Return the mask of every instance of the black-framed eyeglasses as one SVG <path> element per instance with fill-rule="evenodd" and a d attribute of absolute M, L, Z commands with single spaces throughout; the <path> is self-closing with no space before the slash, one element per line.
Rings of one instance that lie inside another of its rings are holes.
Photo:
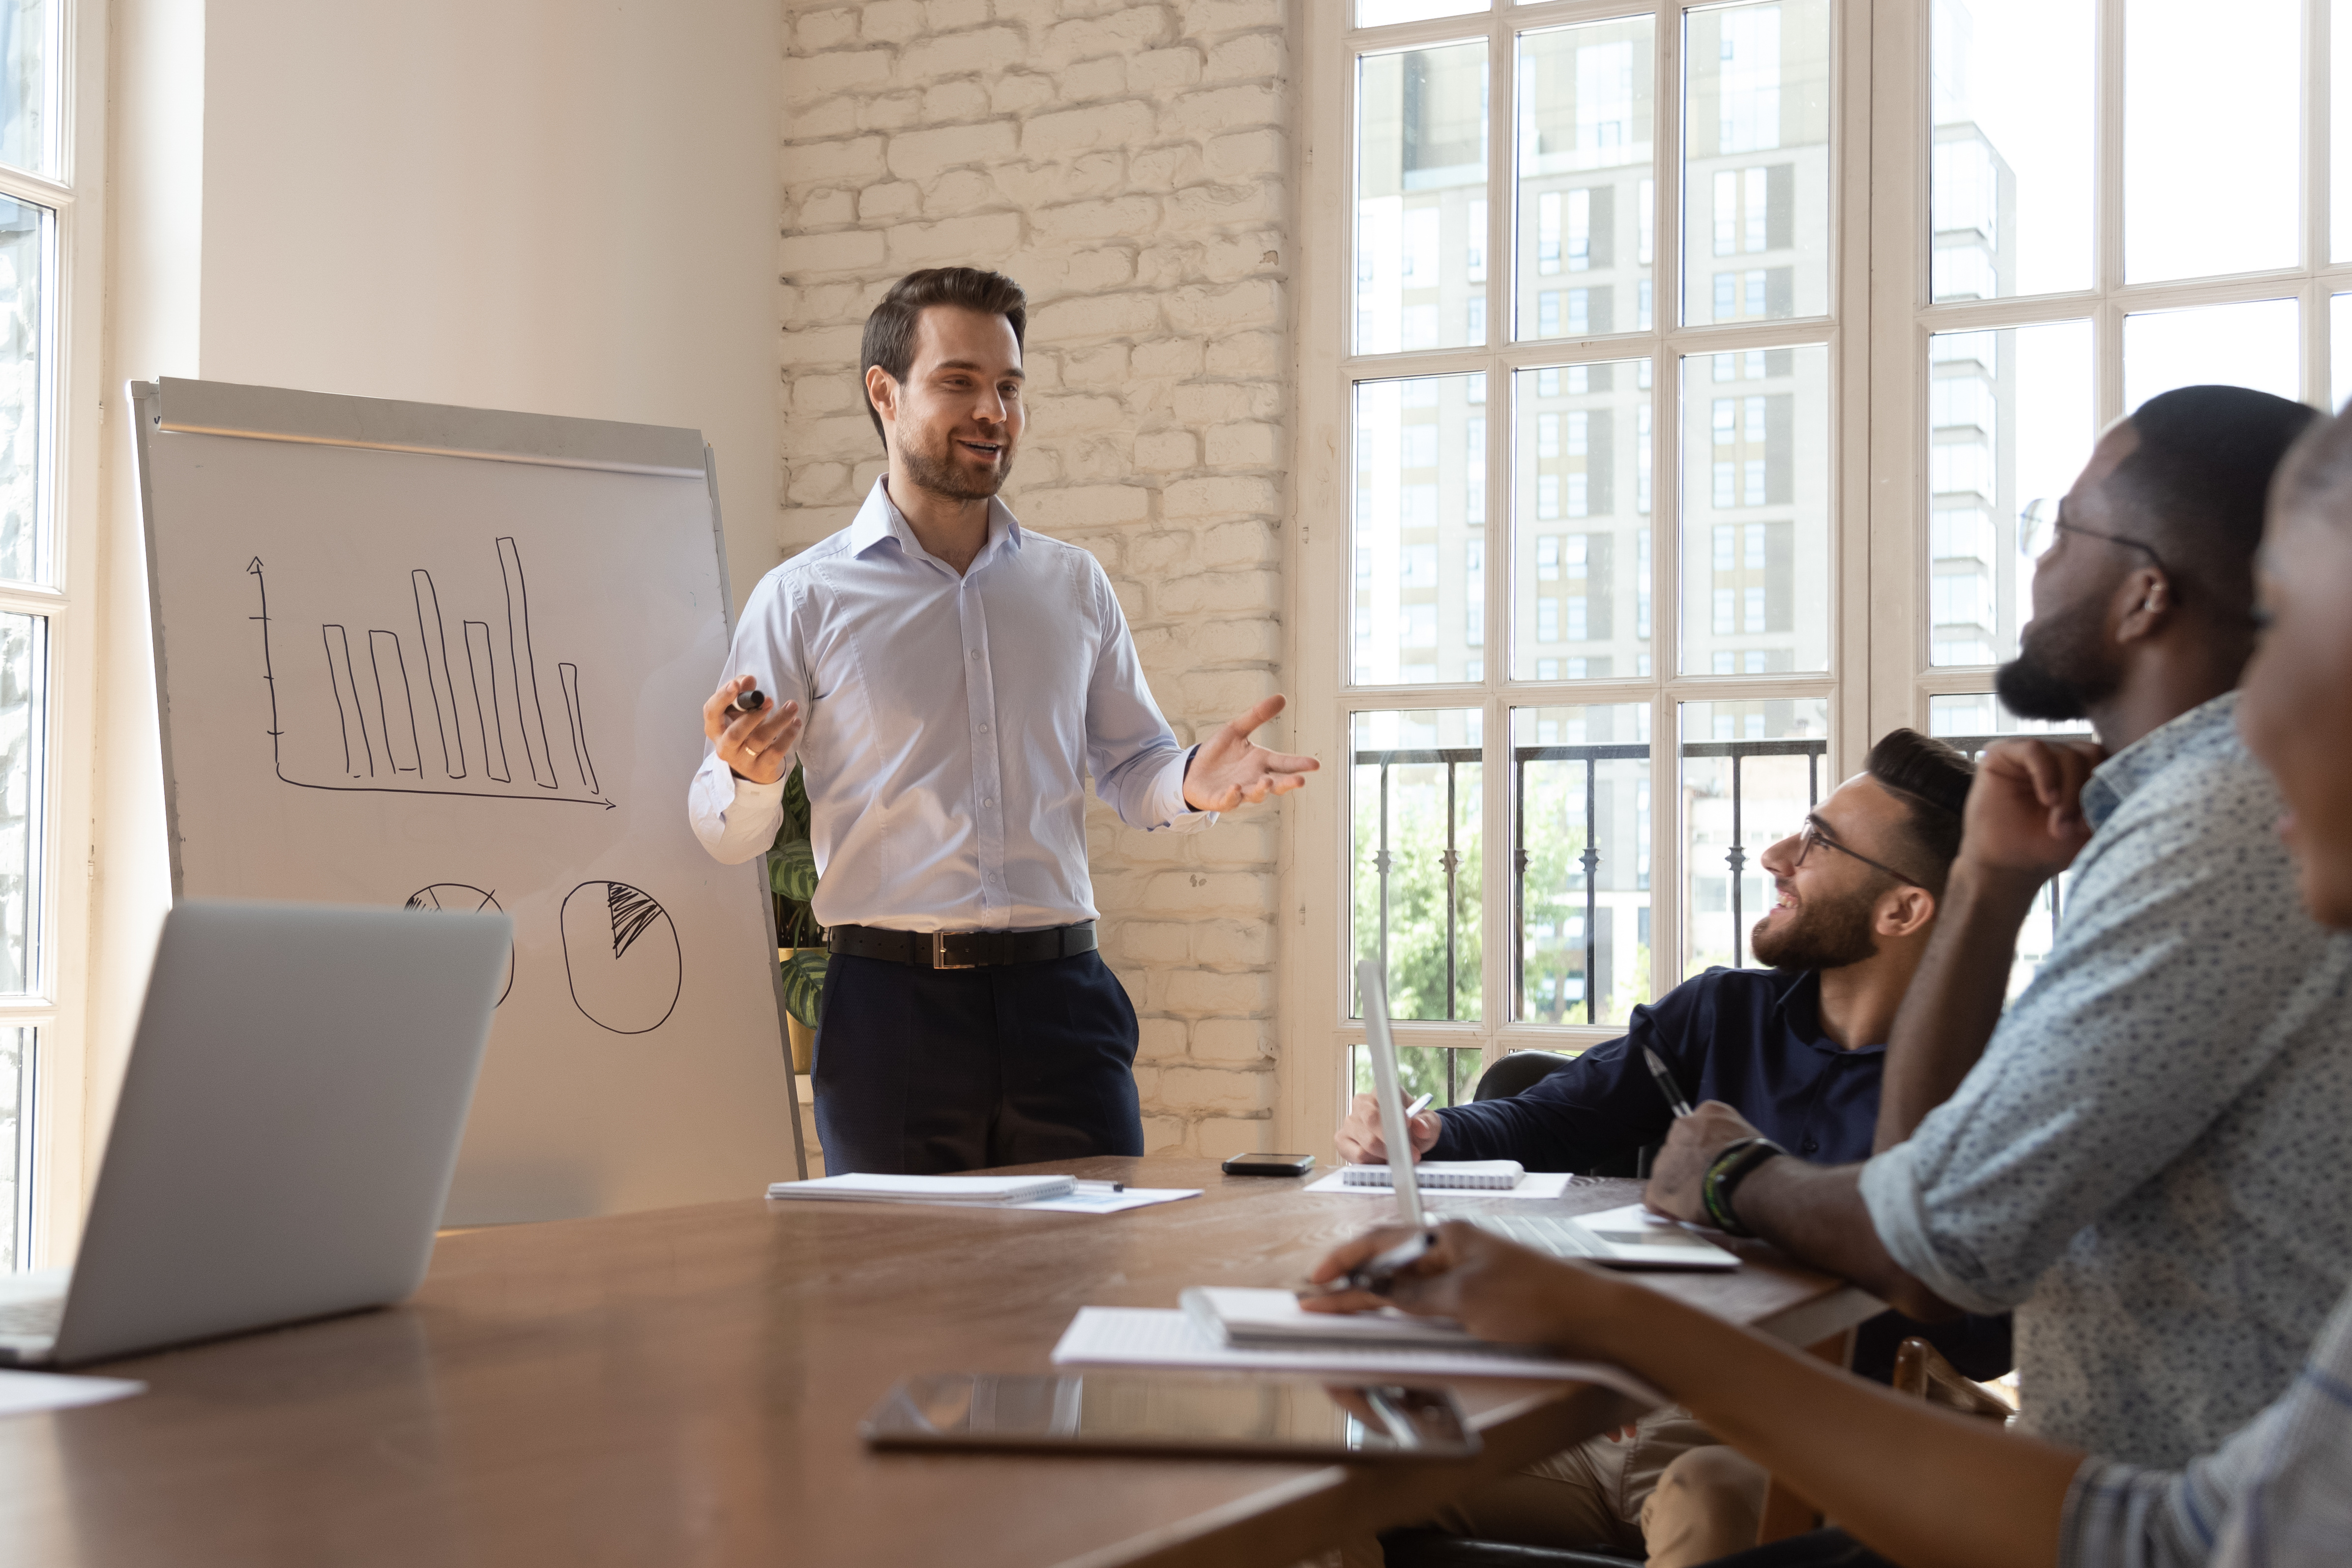
<path fill-rule="evenodd" d="M 1907 885 L 1924 889 L 1926 885 L 1892 867 L 1864 855 L 1844 845 L 1830 833 L 1816 817 L 1807 816 L 1798 833 L 1799 847 L 1791 861 L 1792 868 L 1802 865 L 1809 853 L 1817 846 L 1838 851 L 1883 872 Z"/>
<path fill-rule="evenodd" d="M 2021 553 L 2028 560 L 2038 560 L 2056 544 L 2059 532 L 2073 532 L 2144 552 L 2169 578 L 2172 574 L 2160 554 L 2150 545 L 2130 537 L 2088 529 L 2062 517 L 2062 501 L 2048 498 L 2034 500 L 2021 511 L 2017 538 Z"/>

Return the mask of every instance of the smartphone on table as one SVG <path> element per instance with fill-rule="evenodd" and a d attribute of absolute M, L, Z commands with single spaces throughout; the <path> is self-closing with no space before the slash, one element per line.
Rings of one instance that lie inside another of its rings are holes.
<path fill-rule="evenodd" d="M 1306 1174 L 1315 1164 L 1315 1157 L 1310 1154 L 1251 1152 L 1231 1155 L 1222 1163 L 1222 1171 L 1232 1174 L 1294 1177 Z"/>

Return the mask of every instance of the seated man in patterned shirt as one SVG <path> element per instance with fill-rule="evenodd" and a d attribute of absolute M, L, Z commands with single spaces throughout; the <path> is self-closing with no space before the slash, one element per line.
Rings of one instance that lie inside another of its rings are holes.
<path fill-rule="evenodd" d="M 2033 617 L 1998 686 L 2011 710 L 2033 719 L 2090 718 L 2100 742 L 2003 742 L 1981 762 L 1938 925 L 1894 1027 L 1874 1157 L 1837 1168 L 1784 1157 L 1729 1105 L 1705 1104 L 1670 1133 L 1646 1194 L 1654 1207 L 1763 1235 L 1790 1253 L 1846 1276 L 1913 1316 L 2013 1309 L 2025 1426 L 2045 1438 L 2137 1464 L 2175 1467 L 2220 1443 L 2284 1390 L 2352 1273 L 2352 1205 L 2344 1202 L 2343 1128 L 2352 1122 L 2352 951 L 2299 906 L 2273 782 L 2236 734 L 2234 688 L 2253 645 L 2252 566 L 2273 471 L 2314 410 L 2242 388 L 2193 387 L 2161 395 L 2105 432 L 2059 512 L 2034 574 Z M 2043 880 L 2072 865 L 2075 880 L 2049 958 L 2004 1016 L 2000 1003 L 2019 927 Z"/>
<path fill-rule="evenodd" d="M 1777 900 L 1749 936 L 1762 970 L 1713 968 L 1633 1012 L 1625 1037 L 1591 1049 L 1517 1095 L 1420 1114 L 1411 1128 L 1416 1159 L 1513 1159 L 1534 1170 L 1578 1170 L 1659 1142 L 1674 1115 L 1643 1058 L 1644 1047 L 1662 1057 L 1687 1099 L 1727 1101 L 1806 1157 L 1836 1163 L 1867 1155 L 1876 1122 L 1885 1037 L 1932 931 L 1974 771 L 1952 748 L 1906 729 L 1891 731 L 1872 749 L 1864 772 L 1832 793 L 1795 833 L 1762 852 Z M 1766 1489 L 1763 1474 L 1722 1447 L 1687 1412 L 1669 1406 L 1644 1416 L 1629 1440 L 1594 1439 L 1483 1489 L 1439 1515 L 1442 1526 L 1486 1540 L 1642 1552 L 1654 1568 L 1697 1563 L 1753 1542 Z M 1891 1312 L 1865 1326 L 1855 1366 L 1885 1382 L 1901 1338 L 1926 1331 L 1962 1370 L 1985 1378 L 2009 1370 L 2007 1320 L 1974 1319 L 1932 1330 Z M 1376 1100 L 1360 1094 L 1337 1140 L 1340 1152 L 1355 1163 L 1387 1159 Z M 1370 1560 L 1360 1543 L 1348 1552 L 1350 1563 Z"/>

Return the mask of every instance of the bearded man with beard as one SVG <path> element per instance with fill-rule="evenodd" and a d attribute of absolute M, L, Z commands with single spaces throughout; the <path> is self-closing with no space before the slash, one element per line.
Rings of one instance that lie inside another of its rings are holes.
<path fill-rule="evenodd" d="M 1534 1170 L 1580 1170 L 1660 1141 L 1675 1119 L 1645 1064 L 1644 1047 L 1662 1057 L 1687 1100 L 1727 1103 L 1802 1160 L 1843 1163 L 1869 1153 L 1877 1121 L 1886 1038 L 1935 925 L 1974 771 L 1957 751 L 1909 730 L 1895 730 L 1872 748 L 1865 767 L 1759 858 L 1778 897 L 1748 938 L 1763 970 L 1713 968 L 1633 1012 L 1624 1037 L 1588 1050 L 1517 1095 L 1423 1113 L 1412 1120 L 1416 1159 L 1513 1159 Z M 1723 1446 L 1682 1408 L 1670 1406 L 1647 1415 L 1628 1436 L 1593 1439 L 1452 1504 L 1434 1522 L 1486 1541 L 1637 1552 L 1654 1568 L 1702 1563 L 1753 1542 L 1766 1484 L 1763 1473 Z M 2008 1370 L 2006 1320 L 1970 1320 L 1926 1331 L 1962 1370 L 1985 1378 Z M 1358 1095 L 1338 1138 L 1339 1152 L 1354 1163 L 1387 1160 L 1375 1097 Z M 1891 1313 L 1864 1326 L 1855 1369 L 1885 1379 L 1896 1342 L 1924 1326 Z M 1346 1552 L 1351 1568 L 1373 1555 L 1360 1542 Z"/>
<path fill-rule="evenodd" d="M 912 272 L 887 290 L 864 328 L 862 392 L 888 462 L 852 524 L 768 573 L 751 595 L 703 723 L 712 748 L 688 791 L 694 829 L 716 859 L 739 864 L 771 847 L 789 772 L 802 763 L 820 883 L 813 907 L 830 945 L 814 1076 L 819 1138 L 832 1173 L 930 1173 L 1144 1150 L 1132 1066 L 1139 1033 L 1131 1001 L 1097 953 L 1085 826 L 1085 777 L 1131 827 L 1186 833 L 1212 826 L 1218 813 L 1302 786 L 1316 761 L 1266 751 L 1248 738 L 1285 706 L 1272 695 L 1190 749 L 1179 745 L 1151 698 L 1110 581 L 1087 552 L 1025 530 L 998 497 L 1024 435 L 1024 291 L 1001 273 L 953 267 Z M 769 700 L 747 712 L 737 701 L 756 689 Z"/>

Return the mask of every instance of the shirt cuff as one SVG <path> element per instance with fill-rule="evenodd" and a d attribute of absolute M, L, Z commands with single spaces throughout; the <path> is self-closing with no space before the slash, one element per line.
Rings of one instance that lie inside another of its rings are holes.
<path fill-rule="evenodd" d="M 1876 1233 L 1892 1259 L 1914 1279 L 1948 1303 L 1970 1312 L 1993 1316 L 2009 1311 L 2018 1303 L 1992 1297 L 1952 1271 L 1936 1246 L 1913 1161 L 1914 1142 L 1903 1143 L 1875 1155 L 1863 1165 L 1857 1185 Z"/>
<path fill-rule="evenodd" d="M 1197 810 L 1190 806 L 1183 795 L 1183 783 L 1190 765 L 1199 748 L 1195 745 L 1181 752 L 1163 773 L 1154 793 L 1153 812 L 1161 827 L 1190 831 L 1212 826 L 1219 819 L 1220 813 Z"/>
<path fill-rule="evenodd" d="M 714 752 L 707 757 L 690 782 L 689 816 L 694 831 L 713 857 L 727 864 L 737 864 L 754 858 L 768 848 L 782 816 L 782 778 L 769 785 L 738 779 Z"/>

